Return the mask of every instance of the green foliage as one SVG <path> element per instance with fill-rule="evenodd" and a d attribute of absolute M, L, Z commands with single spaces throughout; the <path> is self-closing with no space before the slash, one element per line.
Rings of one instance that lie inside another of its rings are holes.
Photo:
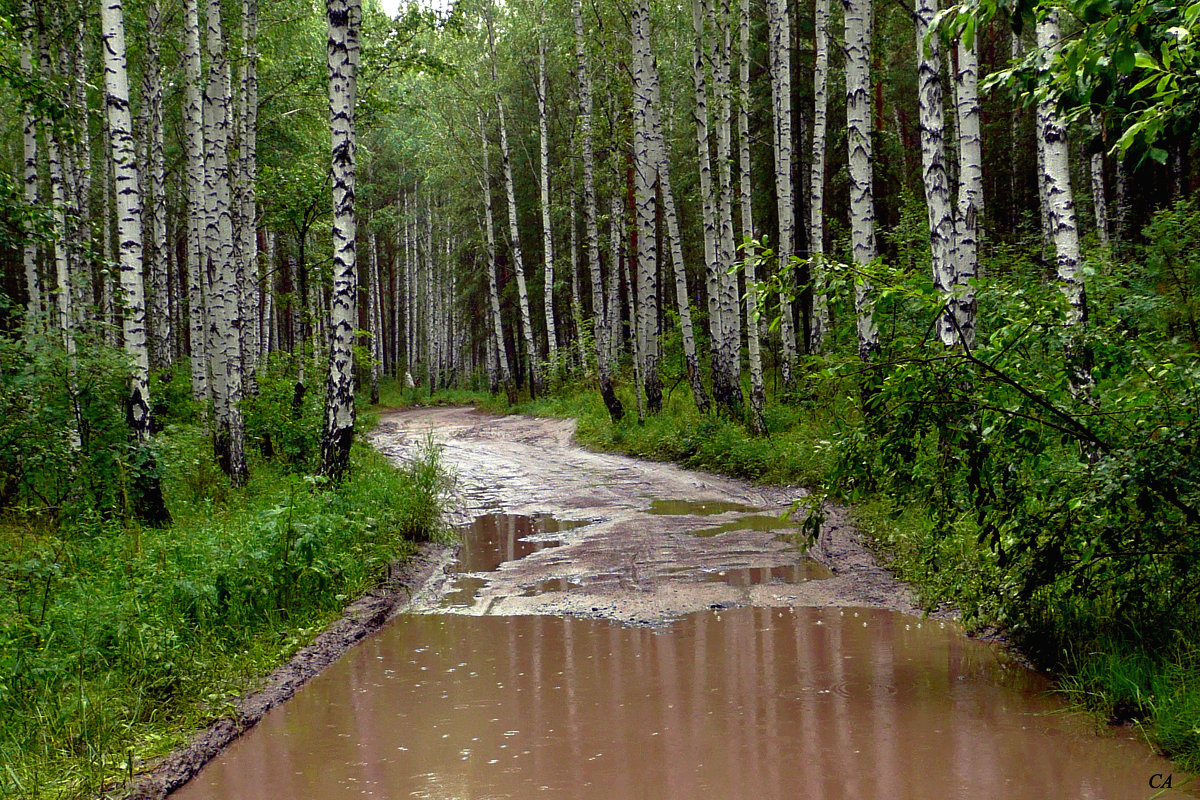
<path fill-rule="evenodd" d="M 13 507 L 50 516 L 69 525 L 82 518 L 129 516 L 133 507 L 129 493 L 139 466 L 131 460 L 133 453 L 123 409 L 128 390 L 128 364 L 123 352 L 83 338 L 78 342 L 76 355 L 68 355 L 58 333 L 31 333 L 23 338 L 0 337 L 0 507 Z"/>
<path fill-rule="evenodd" d="M 412 542 L 436 532 L 445 478 L 436 449 L 429 449 L 400 471 L 375 452 L 359 445 L 352 452 L 352 475 L 337 488 L 268 463 L 257 465 L 247 490 L 209 493 L 210 486 L 229 484 L 213 472 L 207 437 L 196 428 L 174 427 L 165 436 L 161 456 L 175 527 L 159 531 L 98 520 L 66 527 L 14 513 L 0 523 L 0 764 L 0 793 L 6 797 L 79 796 L 90 794 L 103 780 L 121 776 L 128 755 L 144 758 L 167 750 L 193 727 L 223 712 L 226 699 L 255 677 L 284 660 L 354 596 L 379 579 L 392 561 L 412 551 Z"/>
<path fill-rule="evenodd" d="M 243 405 L 246 428 L 246 441 L 258 449 L 264 456 L 273 457 L 293 471 L 304 474 L 317 471 L 323 425 L 324 397 L 321 387 L 299 386 L 287 354 L 275 353 L 266 372 L 260 372 L 258 394 L 247 398 Z"/>

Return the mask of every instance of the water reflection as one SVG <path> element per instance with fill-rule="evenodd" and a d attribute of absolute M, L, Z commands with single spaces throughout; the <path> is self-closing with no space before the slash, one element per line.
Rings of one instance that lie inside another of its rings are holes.
<path fill-rule="evenodd" d="M 1038 677 L 1006 662 L 996 651 L 935 623 L 881 611 L 747 608 L 691 616 L 662 631 L 551 617 L 403 616 L 343 659 L 234 746 L 177 795 L 181 800 L 375 797 L 471 798 L 548 796 L 578 798 L 982 798 L 1149 798 L 1148 779 L 1172 768 L 1136 743 L 1096 733 L 1087 719 L 1061 713 Z"/>

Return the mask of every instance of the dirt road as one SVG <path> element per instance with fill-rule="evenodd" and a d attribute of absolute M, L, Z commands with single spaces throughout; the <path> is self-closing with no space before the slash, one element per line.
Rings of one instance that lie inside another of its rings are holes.
<path fill-rule="evenodd" d="M 430 442 L 441 447 L 444 461 L 454 471 L 453 522 L 466 523 L 482 514 L 547 515 L 578 526 L 533 536 L 559 543 L 475 576 L 475 599 L 450 609 L 461 613 L 498 615 L 559 614 L 605 618 L 628 623 L 657 624 L 703 608 L 744 606 L 862 606 L 918 612 L 911 593 L 877 565 L 860 543 L 842 508 L 832 507 L 817 545 L 803 556 L 785 534 L 797 527 L 778 519 L 805 490 L 796 488 L 769 487 L 622 456 L 591 452 L 573 443 L 574 421 L 485 414 L 468 408 L 440 408 L 388 413 L 370 437 L 375 447 L 399 462 Z M 446 598 L 464 576 L 451 571 L 452 553 L 415 594 L 411 611 L 447 611 Z"/>

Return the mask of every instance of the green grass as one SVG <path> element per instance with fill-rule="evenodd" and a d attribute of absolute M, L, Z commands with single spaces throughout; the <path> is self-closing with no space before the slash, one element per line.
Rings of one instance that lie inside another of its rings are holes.
<path fill-rule="evenodd" d="M 348 601 L 378 581 L 392 562 L 414 552 L 416 541 L 437 530 L 442 473 L 434 452 L 401 471 L 365 445 L 354 445 L 351 476 L 336 489 L 267 460 L 253 464 L 253 479 L 244 490 L 233 490 L 210 458 L 207 437 L 196 427 L 176 426 L 160 438 L 165 490 L 175 524 L 161 531 L 98 518 L 67 530 L 14 514 L 0 522 L 0 687 L 0 797 L 82 797 L 127 775 L 131 764 L 172 750 L 197 729 L 229 709 L 232 700 L 289 657 L 338 615 Z"/>

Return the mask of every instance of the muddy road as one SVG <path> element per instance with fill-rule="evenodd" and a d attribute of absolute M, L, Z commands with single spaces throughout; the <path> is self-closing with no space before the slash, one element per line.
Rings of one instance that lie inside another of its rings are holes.
<path fill-rule="evenodd" d="M 437 408 L 386 414 L 370 437 L 374 446 L 397 461 L 432 442 L 442 448 L 443 460 L 454 472 L 453 521 L 464 524 L 488 514 L 495 530 L 481 532 L 489 543 L 514 552 L 494 563 L 454 565 L 452 554 L 414 596 L 413 610 L 447 610 L 476 615 L 552 614 L 604 618 L 627 623 L 657 624 L 710 608 L 854 606 L 918 613 L 911 592 L 878 566 L 858 540 L 843 508 L 831 508 L 817 545 L 802 555 L 793 541 L 797 522 L 779 519 L 805 493 L 803 489 L 764 486 L 617 455 L 590 452 L 572 442 L 574 421 L 491 415 L 464 408 Z M 520 517 L 536 520 L 522 527 Z"/>
<path fill-rule="evenodd" d="M 916 610 L 908 591 L 875 565 L 836 508 L 812 553 L 800 554 L 779 519 L 800 491 L 764 487 L 617 456 L 591 453 L 571 444 L 572 422 L 483 415 L 463 408 L 389 414 L 373 434 L 374 445 L 398 460 L 434 440 L 457 475 L 452 501 L 464 542 L 434 555 L 401 611 L 208 765 L 176 795 L 181 800 L 259 800 L 370 797 L 374 800 L 566 797 L 593 800 L 673 800 L 883 799 L 891 800 L 1193 797 L 1177 789 L 1187 780 L 1128 730 L 1101 731 L 1087 715 L 1067 713 L 1043 677 L 1022 667 L 1005 648 L 967 639 L 952 621 L 902 614 Z M 1164 795 L 1150 785 L 1173 774 L 1175 783 Z"/>

